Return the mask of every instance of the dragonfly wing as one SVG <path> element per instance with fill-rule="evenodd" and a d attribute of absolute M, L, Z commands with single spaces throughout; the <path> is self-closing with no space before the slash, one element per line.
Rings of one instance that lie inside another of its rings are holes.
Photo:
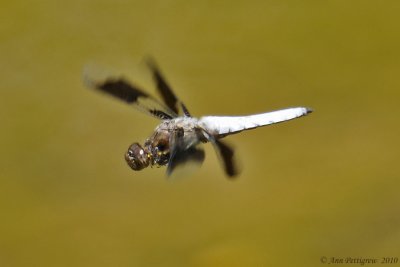
<path fill-rule="evenodd" d="M 186 107 L 176 96 L 171 87 L 166 81 L 159 68 L 153 59 L 149 58 L 147 61 L 149 67 L 152 72 L 154 81 L 156 82 L 158 92 L 159 92 L 165 104 L 173 111 L 178 114 L 178 105 L 180 105 L 185 116 L 189 116 L 190 118 L 190 114 Z"/>
<path fill-rule="evenodd" d="M 219 159 L 223 166 L 225 172 L 229 178 L 233 178 L 239 174 L 240 173 L 234 151 L 234 149 L 226 143 L 218 139 L 210 133 L 205 129 L 202 129 L 203 135 L 213 146 Z"/>
<path fill-rule="evenodd" d="M 193 141 L 193 145 L 184 144 L 183 133 L 183 129 L 178 129 L 171 134 L 170 141 L 170 158 L 168 163 L 167 172 L 167 176 L 171 176 L 176 169 L 180 167 L 184 167 L 185 165 L 189 165 L 193 166 L 194 165 L 199 166 L 203 163 L 205 156 L 204 150 L 196 144 L 198 143 Z"/>
<path fill-rule="evenodd" d="M 238 175 L 239 173 L 238 165 L 237 164 L 234 155 L 234 149 L 221 140 L 215 139 L 211 141 L 220 159 L 223 164 L 224 170 L 228 177 L 232 178 Z"/>
<path fill-rule="evenodd" d="M 167 107 L 166 107 L 150 95 L 135 85 L 122 78 L 106 78 L 102 77 L 96 78 L 92 77 L 88 71 L 85 71 L 84 76 L 84 81 L 87 86 L 100 92 L 106 93 L 131 105 L 143 112 L 150 115 L 163 120 L 167 119 L 171 119 L 177 117 L 176 113 Z"/>
<path fill-rule="evenodd" d="M 308 108 L 301 107 L 291 108 L 264 113 L 246 116 L 207 116 L 200 118 L 199 123 L 200 126 L 205 129 L 212 134 L 217 135 L 226 135 L 236 133 L 241 131 L 255 128 L 272 124 L 286 121 L 294 119 L 308 114 L 312 112 L 312 110 Z"/>

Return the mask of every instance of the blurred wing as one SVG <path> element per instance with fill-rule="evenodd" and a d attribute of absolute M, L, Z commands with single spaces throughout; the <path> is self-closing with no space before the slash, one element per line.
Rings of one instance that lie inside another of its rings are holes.
<path fill-rule="evenodd" d="M 268 125 L 285 121 L 297 118 L 308 114 L 312 112 L 312 110 L 308 108 L 300 107 L 290 108 L 271 112 L 253 115 L 245 116 L 207 116 L 200 118 L 199 125 L 205 129 L 209 132 L 215 135 L 226 135 L 236 133 L 241 131 L 255 128 Z"/>
<path fill-rule="evenodd" d="M 239 170 L 234 155 L 234 150 L 229 146 L 225 143 L 220 140 L 216 139 L 210 142 L 212 143 L 217 153 L 223 164 L 224 170 L 226 174 L 227 174 L 229 178 L 233 178 L 239 174 Z"/>
<path fill-rule="evenodd" d="M 152 71 L 153 77 L 156 83 L 158 92 L 159 92 L 165 104 L 173 111 L 177 114 L 178 114 L 178 104 L 180 105 L 185 115 L 190 117 L 190 113 L 182 102 L 178 100 L 172 89 L 166 81 L 154 60 L 148 58 L 147 62 L 150 69 Z"/>
<path fill-rule="evenodd" d="M 182 170 L 183 169 L 188 170 L 191 166 L 193 170 L 194 169 L 200 167 L 204 160 L 205 156 L 204 150 L 202 148 L 198 147 L 192 147 L 188 149 L 180 151 L 174 154 L 174 157 L 169 160 L 167 171 L 167 176 L 170 176 L 176 173 L 178 169 Z"/>
<path fill-rule="evenodd" d="M 228 145 L 220 140 L 216 139 L 216 138 L 204 129 L 203 130 L 203 134 L 208 141 L 212 144 L 219 158 L 223 165 L 225 173 L 226 173 L 229 178 L 233 178 L 239 174 L 240 172 L 234 152 L 233 148 Z"/>
<path fill-rule="evenodd" d="M 183 129 L 179 129 L 173 133 L 170 138 L 170 158 L 168 163 L 167 172 L 167 176 L 171 176 L 172 173 L 176 171 L 177 168 L 188 166 L 199 166 L 203 163 L 205 156 L 203 149 L 196 145 L 198 140 L 193 140 L 193 145 L 185 146 L 183 143 Z"/>
<path fill-rule="evenodd" d="M 102 92 L 106 93 L 127 103 L 133 106 L 139 110 L 150 115 L 158 118 L 163 120 L 167 119 L 171 119 L 178 116 L 175 112 L 164 106 L 160 103 L 154 98 L 134 85 L 121 78 L 109 78 L 101 80 L 97 80 L 93 78 L 89 77 L 88 73 L 84 73 L 84 79 L 87 86 L 96 90 Z"/>

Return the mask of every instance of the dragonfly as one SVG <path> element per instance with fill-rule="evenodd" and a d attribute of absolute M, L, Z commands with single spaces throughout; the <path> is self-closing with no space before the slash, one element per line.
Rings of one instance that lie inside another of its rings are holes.
<path fill-rule="evenodd" d="M 201 145 L 203 143 L 211 143 L 222 163 L 223 169 L 229 178 L 237 176 L 239 172 L 235 159 L 233 148 L 221 139 L 225 137 L 239 132 L 294 119 L 311 113 L 312 109 L 305 107 L 294 107 L 263 113 L 244 116 L 204 116 L 199 118 L 193 117 L 186 106 L 175 94 L 154 60 L 147 60 L 147 65 L 150 70 L 158 92 L 160 96 L 161 101 L 147 93 L 136 85 L 121 77 L 107 77 L 106 79 L 98 80 L 85 75 L 85 81 L 88 87 L 100 92 L 107 94 L 124 102 L 147 114 L 160 120 L 160 122 L 150 137 L 145 140 L 143 145 L 136 142 L 130 145 L 125 155 L 125 159 L 130 168 L 135 171 L 139 171 L 148 167 L 155 167 L 167 166 L 166 175 L 170 176 L 177 168 L 190 162 L 201 165 L 205 158 L 205 153 Z"/>

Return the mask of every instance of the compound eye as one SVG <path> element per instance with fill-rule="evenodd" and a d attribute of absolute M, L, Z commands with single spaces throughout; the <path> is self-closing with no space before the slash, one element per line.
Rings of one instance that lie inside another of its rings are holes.
<path fill-rule="evenodd" d="M 127 153 L 129 157 L 134 157 L 134 153 L 130 148 Z"/>
<path fill-rule="evenodd" d="M 149 158 L 147 152 L 137 143 L 133 143 L 128 149 L 128 150 L 125 155 L 125 159 L 128 164 L 132 169 L 136 171 L 148 167 L 149 163 Z"/>

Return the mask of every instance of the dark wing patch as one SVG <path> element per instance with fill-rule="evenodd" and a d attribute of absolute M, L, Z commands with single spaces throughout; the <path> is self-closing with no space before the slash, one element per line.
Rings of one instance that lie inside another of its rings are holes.
<path fill-rule="evenodd" d="M 185 150 L 180 150 L 175 153 L 168 163 L 167 174 L 169 176 L 173 173 L 176 168 L 187 164 L 194 164 L 199 165 L 203 162 L 205 158 L 205 154 L 204 150 L 198 147 L 190 147 L 189 149 Z"/>
<path fill-rule="evenodd" d="M 185 116 L 189 116 L 190 118 L 190 114 L 186 107 L 178 99 L 174 93 L 172 89 L 166 81 L 154 60 L 148 58 L 147 63 L 153 75 L 153 79 L 155 80 L 158 92 L 159 92 L 165 104 L 173 111 L 178 114 L 178 103 L 181 103 L 181 106 L 183 110 Z"/>
<path fill-rule="evenodd" d="M 221 158 L 223 163 L 224 169 L 227 175 L 231 178 L 232 178 L 240 173 L 239 172 L 237 168 L 237 164 L 235 164 L 234 157 L 234 150 L 229 146 L 225 143 L 219 140 L 215 139 L 213 143 L 215 148 L 216 148 L 217 152 Z"/>
<path fill-rule="evenodd" d="M 233 178 L 239 174 L 240 172 L 238 165 L 235 159 L 234 150 L 228 145 L 226 143 L 219 140 L 214 136 L 209 133 L 204 129 L 202 129 L 204 137 L 212 144 L 215 150 L 223 165 L 225 173 L 226 173 L 229 178 Z"/>
<path fill-rule="evenodd" d="M 183 111 L 184 116 L 189 117 L 191 117 L 191 114 L 190 113 L 184 104 L 181 102 L 181 106 Z"/>
<path fill-rule="evenodd" d="M 176 112 L 172 111 L 157 101 L 157 100 L 134 85 L 121 78 L 115 79 L 107 79 L 103 81 L 98 82 L 90 79 L 89 77 L 85 76 L 85 81 L 88 86 L 95 89 L 113 96 L 125 102 L 134 106 L 141 111 L 148 114 L 163 120 L 170 119 L 177 117 Z"/>
<path fill-rule="evenodd" d="M 184 147 L 183 138 L 183 133 L 184 135 L 183 129 L 178 129 L 171 134 L 170 141 L 170 158 L 168 164 L 167 171 L 167 175 L 170 176 L 174 171 L 177 168 L 184 165 L 189 164 L 201 165 L 203 163 L 205 156 L 204 150 L 199 147 L 195 146 Z"/>
<path fill-rule="evenodd" d="M 150 96 L 136 87 L 132 85 L 121 79 L 117 80 L 108 80 L 101 84 L 100 83 L 96 85 L 96 88 L 111 95 L 120 99 L 130 104 L 133 103 L 137 102 L 139 97 L 146 97 L 146 98 L 150 97 Z"/>
<path fill-rule="evenodd" d="M 174 118 L 175 116 L 176 115 L 172 116 L 160 110 L 153 109 L 148 111 L 150 112 L 150 113 L 155 116 L 163 120 L 169 120 Z"/>

